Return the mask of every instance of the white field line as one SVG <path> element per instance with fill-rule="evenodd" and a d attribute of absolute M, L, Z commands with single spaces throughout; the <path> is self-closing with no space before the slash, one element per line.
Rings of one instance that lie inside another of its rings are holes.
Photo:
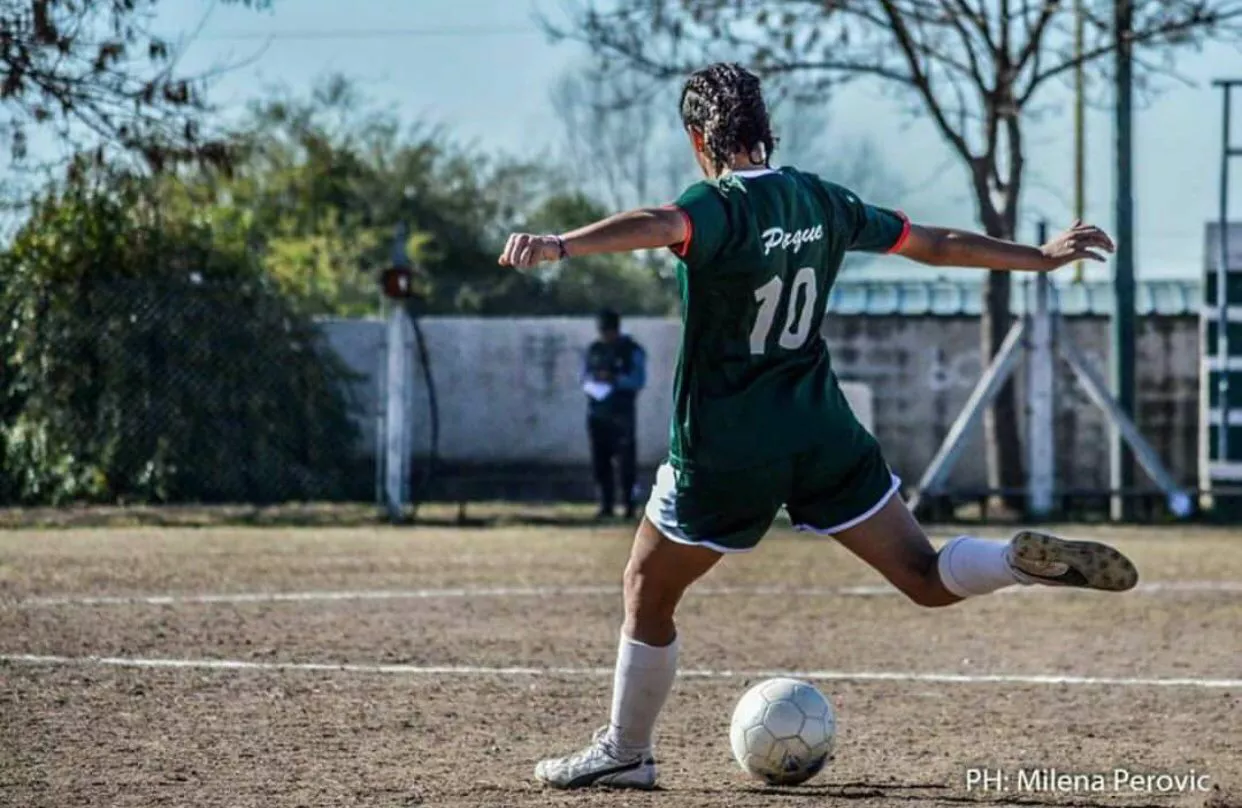
<path fill-rule="evenodd" d="M 620 587 L 615 585 L 584 585 L 580 586 L 515 586 L 288 592 L 257 592 L 181 594 L 80 596 L 52 596 L 21 599 L 11 603 L 22 608 L 81 606 L 228 604 L 299 602 L 414 600 L 493 598 L 548 598 L 578 596 L 620 595 Z M 689 590 L 690 597 L 735 595 L 750 596 L 778 595 L 788 597 L 869 597 L 898 596 L 898 592 L 888 584 L 829 587 L 734 586 L 706 586 Z M 1156 595 L 1186 593 L 1242 593 L 1242 581 L 1159 581 L 1139 584 L 1129 595 Z M 1043 587 L 1012 587 L 997 594 L 1010 595 L 1045 591 Z"/>
<path fill-rule="evenodd" d="M 296 663 L 292 662 L 257 662 L 238 660 L 105 657 L 77 657 L 8 654 L 0 656 L 0 663 L 40 666 L 99 666 L 146 669 L 174 669 L 275 672 L 317 672 L 422 676 L 433 675 L 466 677 L 470 676 L 515 677 L 611 677 L 614 669 L 601 667 L 510 667 L 441 665 Z M 1055 675 L 925 673 L 892 671 L 769 670 L 687 669 L 678 672 L 679 678 L 717 680 L 788 677 L 816 681 L 886 682 L 950 684 L 988 684 L 1232 689 L 1242 688 L 1242 679 L 1226 679 L 1187 677 L 1158 678 Z"/>

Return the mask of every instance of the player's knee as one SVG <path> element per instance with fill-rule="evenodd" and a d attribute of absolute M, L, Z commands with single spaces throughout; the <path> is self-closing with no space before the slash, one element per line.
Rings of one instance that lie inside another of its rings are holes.
<path fill-rule="evenodd" d="M 624 571 L 623 586 L 627 615 L 657 613 L 669 609 L 670 605 L 675 605 L 675 599 L 670 598 L 670 587 L 661 572 L 652 565 L 631 561 Z"/>
<path fill-rule="evenodd" d="M 626 568 L 623 581 L 626 612 L 626 624 L 629 635 L 642 641 L 654 635 L 662 635 L 670 631 L 679 595 L 666 577 L 652 565 L 631 561 Z"/>
<path fill-rule="evenodd" d="M 940 579 L 936 553 L 934 552 L 920 553 L 910 558 L 900 579 L 896 583 L 899 589 L 910 601 L 919 606 L 929 608 L 937 608 L 950 605 L 960 600 L 945 589 Z"/>

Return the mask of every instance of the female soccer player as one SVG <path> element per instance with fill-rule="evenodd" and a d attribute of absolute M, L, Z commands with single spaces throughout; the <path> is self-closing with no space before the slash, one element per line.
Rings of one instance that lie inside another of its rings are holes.
<path fill-rule="evenodd" d="M 791 167 L 770 168 L 774 142 L 759 79 L 737 64 L 714 64 L 693 74 L 684 85 L 679 109 L 697 161 L 707 179 L 690 187 L 672 206 L 629 211 L 563 235 L 511 234 L 499 263 L 520 269 L 575 256 L 668 247 L 678 256 L 684 331 L 677 368 L 668 460 L 659 470 L 624 573 L 625 617 L 615 670 L 610 724 L 582 752 L 538 763 L 536 778 L 552 787 L 653 787 L 657 776 L 652 751 L 653 727 L 675 679 L 678 644 L 673 614 L 685 590 L 727 554 L 755 548 L 783 505 L 797 529 L 833 536 L 918 605 L 937 608 L 1020 583 L 1124 591 L 1138 583 L 1135 565 L 1111 547 L 1023 530 L 1006 542 L 960 535 L 936 551 L 897 493 L 899 486 L 876 441 L 856 419 L 839 388 L 821 332 L 829 292 L 847 251 L 896 254 L 924 264 L 1006 270 L 1047 271 L 1115 249 L 1108 235 L 1080 222 L 1042 247 L 1025 246 L 959 230 L 914 225 L 901 213 L 866 204 L 848 190 Z"/>

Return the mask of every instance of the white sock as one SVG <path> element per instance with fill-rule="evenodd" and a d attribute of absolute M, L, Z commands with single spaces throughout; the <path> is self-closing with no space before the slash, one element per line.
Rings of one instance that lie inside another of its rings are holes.
<path fill-rule="evenodd" d="M 622 635 L 619 645 L 614 677 L 614 685 L 608 738 L 619 754 L 627 756 L 631 754 L 648 754 L 652 747 L 653 731 L 658 716 L 672 688 L 676 674 L 679 639 L 675 638 L 671 644 L 661 647 L 647 645 Z"/>
<path fill-rule="evenodd" d="M 951 540 L 940 549 L 937 562 L 940 578 L 946 589 L 961 598 L 986 594 L 1021 582 L 1010 565 L 1007 556 L 1008 541 L 984 539 L 967 536 L 960 536 Z"/>

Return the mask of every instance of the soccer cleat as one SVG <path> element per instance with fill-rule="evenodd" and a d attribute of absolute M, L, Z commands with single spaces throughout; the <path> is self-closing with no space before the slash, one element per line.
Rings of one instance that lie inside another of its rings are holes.
<path fill-rule="evenodd" d="M 543 760 L 535 768 L 535 778 L 548 786 L 561 789 L 576 789 L 594 786 L 616 788 L 651 789 L 655 787 L 656 771 L 654 760 L 649 753 L 628 757 L 620 756 L 606 740 L 607 730 L 606 726 L 596 733 L 591 744 L 587 748 L 566 757 Z"/>
<path fill-rule="evenodd" d="M 1135 565 L 1119 551 L 1108 545 L 1099 542 L 1067 540 L 1048 534 L 1028 530 L 1017 533 L 1010 542 L 1007 553 L 1009 564 L 1022 583 L 1061 586 L 1119 592 L 1131 589 L 1137 584 L 1139 576 Z"/>

